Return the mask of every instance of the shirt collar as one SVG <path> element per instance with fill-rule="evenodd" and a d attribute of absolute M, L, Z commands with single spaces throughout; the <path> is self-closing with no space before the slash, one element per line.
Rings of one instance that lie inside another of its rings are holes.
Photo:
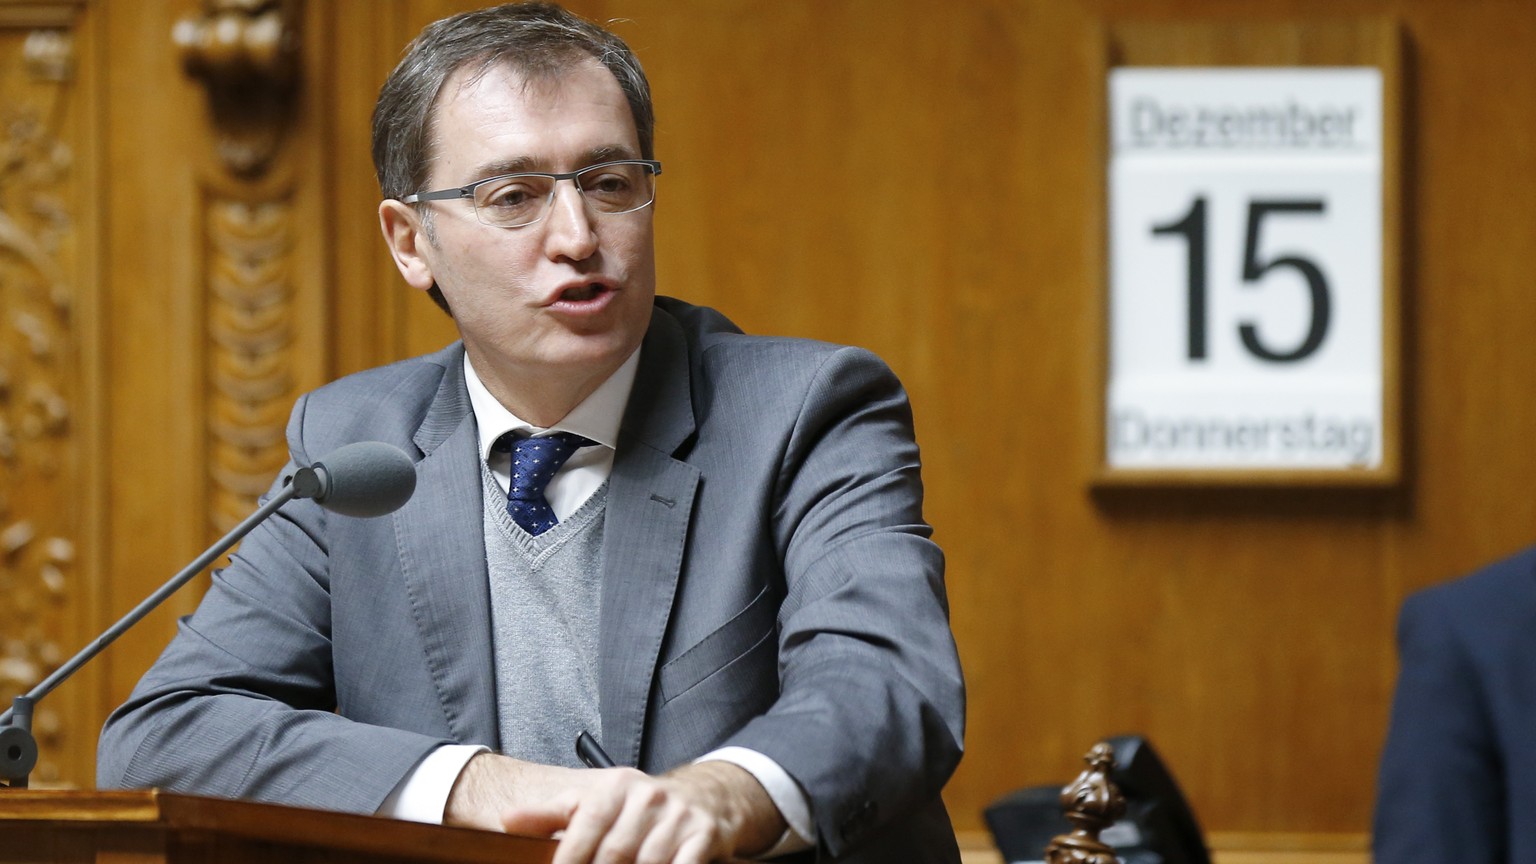
<path fill-rule="evenodd" d="M 555 425 L 546 429 L 524 421 L 506 408 L 490 393 L 474 369 L 466 351 L 464 358 L 464 368 L 467 390 L 478 427 L 480 456 L 488 461 L 493 444 L 507 432 L 518 432 L 532 436 L 557 431 L 572 432 L 612 449 L 616 449 L 619 430 L 637 373 L 640 349 L 638 347 L 613 374 Z"/>

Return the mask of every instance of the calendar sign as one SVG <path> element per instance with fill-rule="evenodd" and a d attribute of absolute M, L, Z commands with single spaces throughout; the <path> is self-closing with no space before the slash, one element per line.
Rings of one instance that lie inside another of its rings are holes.
<path fill-rule="evenodd" d="M 1108 467 L 1132 469 L 1372 469 L 1383 459 L 1382 78 L 1375 68 L 1191 68 L 1123 67 L 1110 71 L 1109 260 L 1109 338 L 1105 440 Z"/>

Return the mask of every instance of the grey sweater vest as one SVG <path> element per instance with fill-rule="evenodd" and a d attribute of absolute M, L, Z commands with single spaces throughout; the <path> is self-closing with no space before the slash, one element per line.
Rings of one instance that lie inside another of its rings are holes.
<path fill-rule="evenodd" d="M 606 483 L 573 514 L 536 538 L 513 523 L 505 508 L 505 493 L 485 468 L 485 533 L 490 586 L 500 736 L 504 755 L 548 765 L 582 767 L 573 748 L 578 733 L 584 729 L 601 739 L 598 687 L 598 630 L 601 599 L 601 564 L 607 489 Z"/>

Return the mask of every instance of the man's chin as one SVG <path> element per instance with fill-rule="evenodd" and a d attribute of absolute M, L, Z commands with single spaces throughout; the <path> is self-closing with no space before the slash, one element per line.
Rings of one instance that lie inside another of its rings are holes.
<path fill-rule="evenodd" d="M 600 373 L 605 378 L 623 363 L 640 343 L 640 339 L 624 337 L 614 333 L 586 335 L 569 334 L 563 338 L 545 354 L 543 365 L 560 374 Z"/>

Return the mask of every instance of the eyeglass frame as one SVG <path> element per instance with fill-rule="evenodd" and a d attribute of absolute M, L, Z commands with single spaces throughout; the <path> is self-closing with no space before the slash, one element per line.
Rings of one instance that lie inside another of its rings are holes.
<path fill-rule="evenodd" d="M 547 216 L 552 206 L 557 182 L 570 179 L 585 203 L 587 195 L 576 178 L 593 170 L 615 165 L 630 164 L 642 165 L 649 169 L 652 179 L 662 173 L 662 163 L 656 160 L 636 159 L 621 159 L 596 163 L 572 172 L 557 173 L 524 171 L 496 175 L 478 180 L 464 186 L 410 194 L 398 199 L 403 204 L 414 204 L 434 201 L 468 199 L 476 213 L 477 220 L 490 227 L 514 230 L 539 223 Z M 475 190 L 485 184 L 510 178 L 527 176 L 549 178 L 552 182 L 551 189 L 544 208 L 537 219 L 516 225 L 495 225 L 480 219 L 478 206 L 474 204 Z M 642 210 L 654 203 L 654 183 L 652 196 L 647 202 L 629 210 L 611 211 L 593 210 L 603 215 L 624 215 Z"/>

